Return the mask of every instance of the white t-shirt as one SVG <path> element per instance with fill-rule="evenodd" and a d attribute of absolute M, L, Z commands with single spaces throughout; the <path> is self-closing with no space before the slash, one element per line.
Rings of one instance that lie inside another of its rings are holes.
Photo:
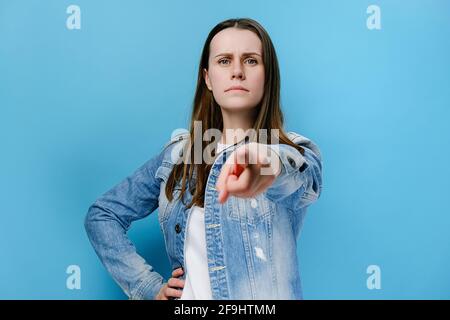
<path fill-rule="evenodd" d="M 211 300 L 212 297 L 208 267 L 205 236 L 204 208 L 197 206 L 193 206 L 187 224 L 187 230 L 184 257 L 186 264 L 184 270 L 186 274 L 184 287 L 180 300 Z M 224 148 L 228 147 L 229 145 L 218 142 L 216 153 L 218 153 Z"/>

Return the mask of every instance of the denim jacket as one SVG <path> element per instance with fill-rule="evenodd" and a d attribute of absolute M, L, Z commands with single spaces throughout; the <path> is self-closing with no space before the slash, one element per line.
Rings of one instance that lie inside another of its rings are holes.
<path fill-rule="evenodd" d="M 291 146 L 279 144 L 275 150 L 281 161 L 281 172 L 270 187 L 253 198 L 240 198 L 232 196 L 223 204 L 218 203 L 218 192 L 215 187 L 222 165 L 233 150 L 246 141 L 229 146 L 217 154 L 208 177 L 204 199 L 206 244 L 210 282 L 213 299 L 303 299 L 297 253 L 297 242 L 308 206 L 319 198 L 322 188 L 322 161 L 319 149 L 311 140 L 294 132 L 288 132 L 289 139 L 305 149 L 304 155 Z M 188 209 L 177 197 L 181 187 L 180 183 L 175 187 L 173 201 L 168 201 L 165 194 L 165 184 L 184 142 L 189 138 L 189 133 L 182 132 L 170 140 L 159 153 L 118 184 L 98 198 L 89 208 L 84 223 L 90 241 L 104 266 L 130 299 L 154 299 L 166 280 L 136 252 L 136 248 L 126 235 L 133 221 L 144 218 L 158 208 L 158 218 L 164 238 L 171 269 L 185 266 L 184 248 L 187 224 L 192 208 Z M 186 191 L 185 205 L 190 202 L 192 195 Z M 186 273 L 180 278 L 185 279 Z"/>

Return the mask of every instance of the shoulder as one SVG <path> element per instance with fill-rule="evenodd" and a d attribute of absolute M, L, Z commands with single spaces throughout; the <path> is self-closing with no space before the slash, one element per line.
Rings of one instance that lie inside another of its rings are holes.
<path fill-rule="evenodd" d="M 321 158 L 321 153 L 319 148 L 317 144 L 309 138 L 298 133 L 293 131 L 288 131 L 286 133 L 290 140 L 296 144 L 309 149 L 313 152 L 320 158 Z"/>
<path fill-rule="evenodd" d="M 188 130 L 184 128 L 178 128 L 173 131 L 171 135 L 171 138 L 165 143 L 164 148 L 165 149 L 174 144 L 178 142 L 181 142 L 188 139 L 190 134 Z"/>
<path fill-rule="evenodd" d="M 178 128 L 173 131 L 169 140 L 165 142 L 162 152 L 163 154 L 163 159 L 167 162 L 173 163 L 177 162 L 178 158 L 182 156 L 183 147 L 188 140 L 189 142 L 190 135 L 189 130 L 182 128 Z"/>

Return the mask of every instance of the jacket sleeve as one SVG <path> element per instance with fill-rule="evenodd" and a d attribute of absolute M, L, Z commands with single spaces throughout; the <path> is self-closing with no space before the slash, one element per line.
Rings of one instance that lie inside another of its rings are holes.
<path fill-rule="evenodd" d="M 309 205 L 319 198 L 322 190 L 322 160 L 319 148 L 312 141 L 307 138 L 297 134 L 293 140 L 293 142 L 301 146 L 305 151 L 303 156 L 299 151 L 293 147 L 285 144 L 269 145 L 270 148 L 277 154 L 281 161 L 281 171 L 271 186 L 265 192 L 267 198 L 275 202 L 280 202 L 285 205 L 296 210 Z"/>
<path fill-rule="evenodd" d="M 133 221 L 142 219 L 150 214 L 157 208 L 160 189 L 160 183 L 155 177 L 156 169 L 161 165 L 163 153 L 162 152 L 144 164 L 133 173 L 101 196 L 89 208 L 84 223 L 88 237 L 96 253 L 107 270 L 127 295 L 131 299 L 154 299 L 165 282 L 162 276 L 155 271 L 136 251 L 135 247 L 126 234 Z"/>

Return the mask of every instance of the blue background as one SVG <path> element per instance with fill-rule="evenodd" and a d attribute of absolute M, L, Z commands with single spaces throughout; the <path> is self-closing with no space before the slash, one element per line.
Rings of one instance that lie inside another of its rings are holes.
<path fill-rule="evenodd" d="M 322 150 L 324 165 L 324 187 L 321 199 L 309 208 L 298 249 L 305 299 L 410 299 L 450 298 L 450 214 L 448 198 L 450 175 L 449 129 L 450 85 L 450 2 L 445 0 L 333 1 L 161 1 L 34 1 L 0 0 L 0 198 L 0 299 L 123 299 L 127 298 L 102 266 L 86 237 L 83 220 L 89 206 L 98 197 L 159 151 L 174 129 L 188 125 L 200 53 L 207 34 L 215 24 L 230 17 L 250 17 L 260 22 L 268 31 L 277 49 L 282 76 L 282 99 L 287 129 L 296 131 L 314 140 Z M 155 212 L 134 224 L 129 234 L 141 254 L 167 279 L 171 272 Z M 73 263 L 81 267 L 81 290 L 66 289 L 66 268 Z M 66 29 L 67 8 L 71 3 L 81 7 L 81 30 Z M 381 30 L 368 30 L 366 9 L 371 3 L 381 7 Z M 373 264 L 381 267 L 381 290 L 368 290 L 366 268 Z"/>

